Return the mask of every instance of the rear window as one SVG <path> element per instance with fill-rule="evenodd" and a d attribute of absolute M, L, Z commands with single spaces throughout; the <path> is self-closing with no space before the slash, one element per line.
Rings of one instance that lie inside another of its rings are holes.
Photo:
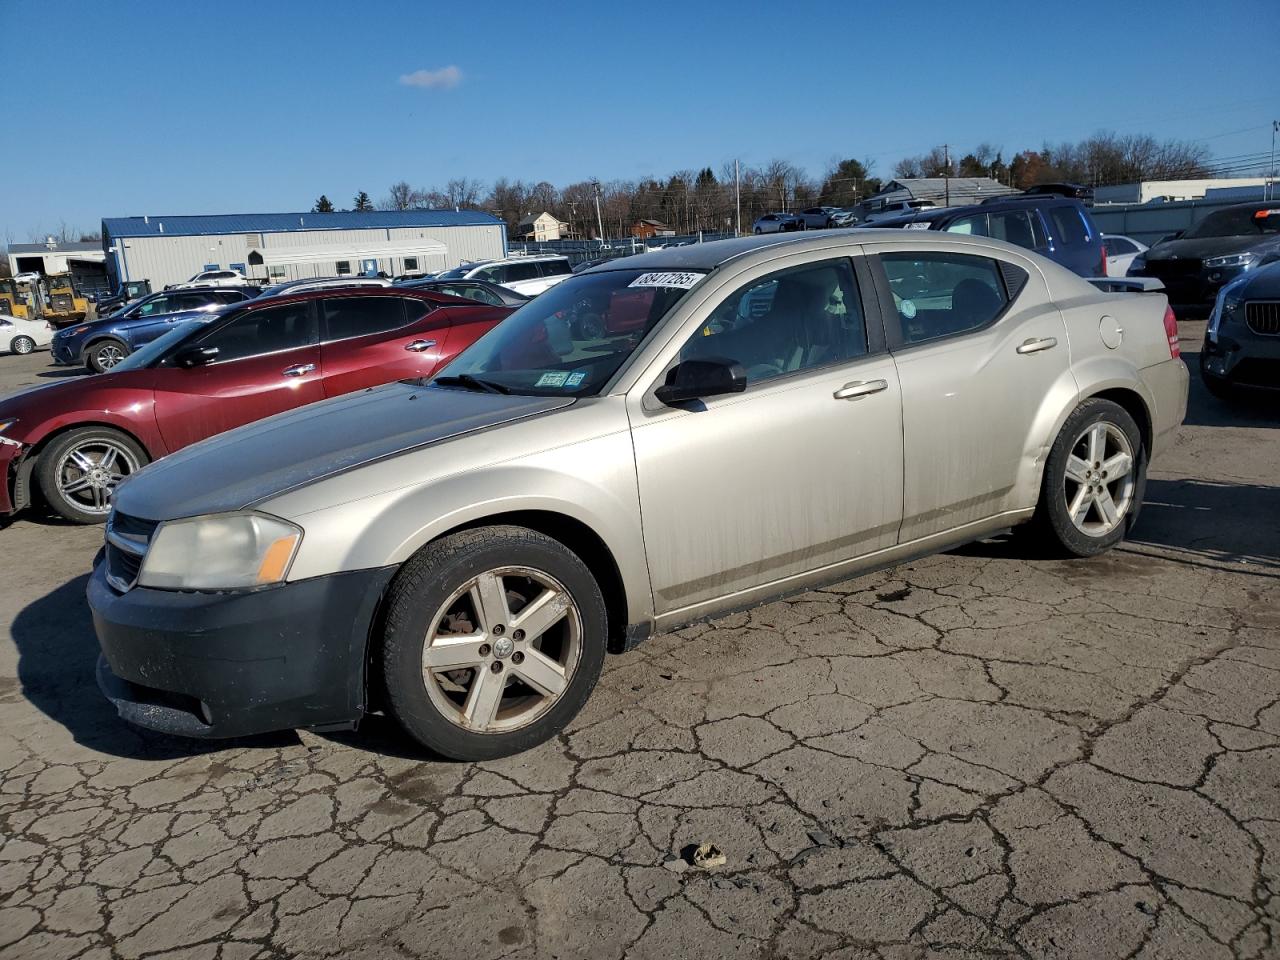
<path fill-rule="evenodd" d="M 1080 246 L 1088 244 L 1090 240 L 1090 236 L 1082 214 L 1075 207 L 1065 205 L 1050 207 L 1047 211 L 1057 242 L 1063 246 Z"/>
<path fill-rule="evenodd" d="M 407 321 L 404 301 L 397 297 L 350 297 L 324 300 L 324 308 L 326 339 L 330 341 L 344 339 L 389 331 L 405 325 Z"/>

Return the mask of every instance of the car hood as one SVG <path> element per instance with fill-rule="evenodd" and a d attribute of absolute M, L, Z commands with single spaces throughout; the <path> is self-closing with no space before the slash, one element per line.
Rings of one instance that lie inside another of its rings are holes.
<path fill-rule="evenodd" d="M 1244 300 L 1280 300 L 1280 262 L 1276 262 L 1251 271 L 1243 275 L 1244 279 L 1237 281 L 1237 285 L 1233 286 L 1233 299 Z"/>
<path fill-rule="evenodd" d="M 305 406 L 197 443 L 146 468 L 117 488 L 114 503 L 122 513 L 154 521 L 239 510 L 313 482 L 404 451 L 571 405 L 574 398 L 514 396 L 478 393 L 401 382 Z"/>
<path fill-rule="evenodd" d="M 1255 235 L 1180 239 L 1162 242 L 1152 247 L 1146 252 L 1145 257 L 1148 262 L 1177 258 L 1191 258 L 1202 259 L 1233 254 L 1255 248 L 1268 248 L 1276 245 L 1276 241 Z"/>

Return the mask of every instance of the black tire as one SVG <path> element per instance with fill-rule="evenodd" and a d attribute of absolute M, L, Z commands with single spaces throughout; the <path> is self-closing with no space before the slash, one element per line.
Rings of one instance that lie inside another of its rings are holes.
<path fill-rule="evenodd" d="M 761 235 L 763 232 L 761 228 L 757 227 L 755 227 L 753 232 L 757 235 Z"/>
<path fill-rule="evenodd" d="M 1145 492 L 1147 453 L 1143 445 L 1141 431 L 1131 415 L 1120 405 L 1106 399 L 1093 398 L 1083 401 L 1067 419 L 1053 445 L 1045 465 L 1039 502 L 1028 532 L 1039 546 L 1050 554 L 1084 557 L 1096 556 L 1111 548 L 1131 530 L 1137 519 Z M 1088 428 L 1101 423 L 1113 425 L 1127 437 L 1133 456 L 1133 486 L 1123 512 L 1114 528 L 1102 535 L 1092 536 L 1079 529 L 1071 518 L 1066 500 L 1067 464 L 1079 439 Z"/>
<path fill-rule="evenodd" d="M 24 355 L 32 353 L 35 349 L 35 341 L 30 337 L 25 335 L 21 335 L 16 337 L 11 341 L 10 350 L 13 354 Z"/>
<path fill-rule="evenodd" d="M 414 739 L 433 752 L 455 760 L 476 761 L 506 756 L 527 750 L 558 734 L 582 708 L 598 681 L 606 650 L 607 622 L 604 601 L 597 582 L 583 561 L 560 542 L 530 529 L 514 526 L 492 526 L 463 531 L 427 545 L 404 564 L 388 593 L 384 634 L 375 661 L 380 663 L 391 713 Z M 468 730 L 441 712 L 432 699 L 423 676 L 423 654 L 433 622 L 441 609 L 469 580 L 497 567 L 524 566 L 548 574 L 562 585 L 577 605 L 581 622 L 580 650 L 576 667 L 563 691 L 544 712 L 526 725 L 507 732 L 481 733 Z"/>
<path fill-rule="evenodd" d="M 122 465 L 128 465 L 127 475 L 146 465 L 150 460 L 145 450 L 133 439 L 120 431 L 107 427 L 85 427 L 69 431 L 54 438 L 38 455 L 35 468 L 36 478 L 45 501 L 59 515 L 68 520 L 83 524 L 95 524 L 105 522 L 108 512 L 90 509 L 73 495 L 65 494 L 58 483 L 63 459 L 78 448 L 86 448 L 91 459 L 94 455 L 94 451 L 114 447 Z M 103 497 L 109 507 L 109 493 Z"/>
<path fill-rule="evenodd" d="M 107 371 L 122 359 L 131 353 L 130 347 L 122 341 L 114 339 L 105 339 L 92 344 L 85 353 L 85 365 L 92 373 L 102 373 Z"/>

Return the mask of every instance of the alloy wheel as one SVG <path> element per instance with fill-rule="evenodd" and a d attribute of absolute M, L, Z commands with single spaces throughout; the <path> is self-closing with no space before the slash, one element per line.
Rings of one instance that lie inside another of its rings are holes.
<path fill-rule="evenodd" d="M 577 605 L 565 587 L 549 574 L 529 567 L 513 566 L 488 570 L 468 580 L 442 605 L 431 622 L 422 656 L 422 676 L 432 703 L 449 722 L 475 733 L 506 733 L 526 726 L 547 712 L 562 697 L 578 665 L 582 648 L 582 618 Z"/>
<path fill-rule="evenodd" d="M 102 370 L 108 370 L 115 366 L 124 359 L 125 355 L 124 351 L 118 346 L 114 344 L 106 344 L 96 350 L 95 356 L 97 364 Z"/>
<path fill-rule="evenodd" d="M 104 438 L 87 440 L 67 451 L 57 464 L 56 473 L 58 492 L 67 501 L 86 513 L 103 516 L 109 512 L 111 496 L 116 486 L 125 478 L 139 469 L 140 465 L 134 454 L 121 444 Z"/>
<path fill-rule="evenodd" d="M 1090 537 L 1099 538 L 1108 535 L 1123 522 L 1131 506 L 1135 488 L 1135 459 L 1131 442 L 1127 434 L 1116 425 L 1105 420 L 1087 426 L 1072 446 L 1066 465 L 1063 489 L 1068 514 L 1077 530 Z"/>
<path fill-rule="evenodd" d="M 12 344 L 12 349 L 14 353 L 22 355 L 30 354 L 34 349 L 35 343 L 30 337 L 22 336 L 15 339 Z"/>

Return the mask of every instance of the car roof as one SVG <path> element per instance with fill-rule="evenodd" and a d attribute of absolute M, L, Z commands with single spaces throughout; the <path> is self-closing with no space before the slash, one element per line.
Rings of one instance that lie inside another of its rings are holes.
<path fill-rule="evenodd" d="M 584 271 L 580 275 L 608 272 L 614 270 L 686 270 L 709 271 L 730 262 L 764 252 L 777 252 L 770 248 L 789 247 L 787 252 L 829 248 L 834 241 L 886 243 L 908 245 L 919 241 L 912 230 L 880 229 L 876 228 L 854 228 L 781 234 L 768 234 L 707 242 L 684 247 L 667 248 L 633 256 L 615 259 Z M 943 242 L 966 246 L 971 237 L 938 233 L 929 235 L 929 243 Z M 1009 246 L 1025 256 L 1027 251 Z M 991 238 L 979 238 L 985 243 Z M 993 243 L 1004 245 L 1000 240 Z"/>
<path fill-rule="evenodd" d="M 524 256 L 516 256 L 484 261 L 478 261 L 474 263 L 461 265 L 468 268 L 486 265 L 502 265 L 514 263 L 553 260 L 563 260 L 568 258 L 563 254 L 535 254 Z"/>
<path fill-rule="evenodd" d="M 255 309 L 261 304 L 277 305 L 292 302 L 303 302 L 312 300 L 377 295 L 405 296 L 440 303 L 454 303 L 458 298 L 446 297 L 428 290 L 423 290 L 398 286 L 352 286 L 332 288 L 306 290 L 294 292 L 287 291 L 270 297 L 259 297 L 244 303 L 243 306 Z"/>

